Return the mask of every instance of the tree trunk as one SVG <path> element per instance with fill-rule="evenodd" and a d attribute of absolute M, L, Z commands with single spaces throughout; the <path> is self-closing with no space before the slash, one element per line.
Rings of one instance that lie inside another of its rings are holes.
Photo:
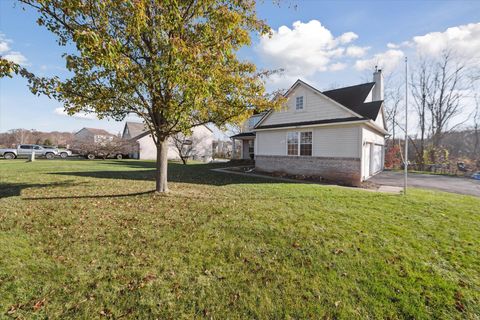
<path fill-rule="evenodd" d="M 167 177 L 168 161 L 168 142 L 166 137 L 163 141 L 159 141 L 157 145 L 157 150 L 156 173 L 156 187 L 155 191 L 159 193 L 167 193 L 168 191 Z"/>

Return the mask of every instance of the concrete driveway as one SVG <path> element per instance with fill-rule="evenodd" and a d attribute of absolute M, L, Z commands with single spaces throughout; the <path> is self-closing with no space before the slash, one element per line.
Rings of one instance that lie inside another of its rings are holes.
<path fill-rule="evenodd" d="M 454 193 L 477 196 L 480 197 L 480 180 L 476 180 L 469 178 L 444 176 L 438 175 L 408 173 L 408 186 L 429 189 L 435 189 Z M 379 185 L 398 186 L 403 186 L 403 172 L 385 171 L 367 180 Z"/>

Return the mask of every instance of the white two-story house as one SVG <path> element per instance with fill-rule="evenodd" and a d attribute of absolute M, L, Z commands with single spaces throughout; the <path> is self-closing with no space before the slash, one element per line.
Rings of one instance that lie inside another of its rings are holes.
<path fill-rule="evenodd" d="M 383 97 L 383 76 L 379 69 L 374 74 L 374 81 L 367 83 L 322 92 L 298 79 L 285 94 L 287 101 L 282 110 L 273 110 L 250 117 L 243 132 L 231 137 L 234 142 L 241 143 L 243 152 L 236 157 L 245 159 L 254 158 L 256 171 L 273 172 L 281 172 L 296 175 L 318 176 L 328 180 L 357 186 L 363 181 L 383 170 L 385 136 L 388 134 L 384 118 Z"/>
<path fill-rule="evenodd" d="M 155 160 L 157 155 L 157 149 L 153 139 L 149 131 L 143 123 L 131 122 L 126 122 L 124 128 L 122 135 L 122 139 L 132 142 L 134 146 L 129 155 L 132 159 Z M 192 147 L 190 154 L 191 159 L 207 162 L 212 160 L 213 141 L 214 137 L 213 132 L 208 126 L 202 125 L 192 129 L 192 135 L 185 140 L 185 142 L 189 142 Z M 168 159 L 171 160 L 179 160 L 180 158 L 178 149 L 173 142 L 173 138 L 169 138 Z"/>

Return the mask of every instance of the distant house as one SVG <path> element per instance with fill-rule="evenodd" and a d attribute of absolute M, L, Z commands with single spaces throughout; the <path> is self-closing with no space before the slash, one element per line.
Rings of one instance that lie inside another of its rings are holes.
<path fill-rule="evenodd" d="M 374 74 L 374 81 L 358 85 L 330 90 L 323 92 L 300 80 L 296 81 L 284 95 L 287 99 L 285 107 L 280 110 L 273 110 L 252 116 L 244 126 L 242 132 L 231 137 L 234 143 L 241 143 L 241 153 L 235 155 L 236 158 L 255 159 L 256 170 L 268 172 L 284 172 L 289 174 L 319 176 L 331 180 L 357 185 L 384 169 L 384 144 L 387 133 L 384 117 L 383 96 L 383 76 L 379 69 Z"/>
<path fill-rule="evenodd" d="M 126 122 L 123 132 L 122 138 L 137 143 L 130 155 L 131 158 L 149 160 L 156 159 L 157 153 L 157 149 L 153 139 L 149 131 L 145 128 L 144 124 L 135 122 Z M 212 160 L 213 139 L 214 139 L 212 130 L 203 125 L 193 128 L 191 137 L 187 137 L 186 142 L 192 146 L 191 158 L 194 160 L 198 160 L 207 162 Z M 179 160 L 180 158 L 178 151 L 173 142 L 171 137 L 169 141 L 168 159 L 173 160 Z"/>
<path fill-rule="evenodd" d="M 101 129 L 91 128 L 85 128 L 87 127 L 83 128 L 79 131 L 75 133 L 73 139 L 79 141 L 85 142 L 98 143 L 111 141 L 113 140 L 115 136 L 105 130 Z"/>

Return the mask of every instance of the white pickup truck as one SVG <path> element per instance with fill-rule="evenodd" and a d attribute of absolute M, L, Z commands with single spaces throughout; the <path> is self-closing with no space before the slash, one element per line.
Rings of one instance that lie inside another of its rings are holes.
<path fill-rule="evenodd" d="M 6 159 L 13 159 L 21 157 L 29 157 L 35 151 L 35 156 L 39 156 L 44 157 L 47 159 L 54 159 L 59 153 L 57 149 L 51 149 L 45 148 L 39 145 L 29 144 L 22 144 L 18 145 L 16 149 L 0 149 L 0 157 L 4 157 Z"/>

